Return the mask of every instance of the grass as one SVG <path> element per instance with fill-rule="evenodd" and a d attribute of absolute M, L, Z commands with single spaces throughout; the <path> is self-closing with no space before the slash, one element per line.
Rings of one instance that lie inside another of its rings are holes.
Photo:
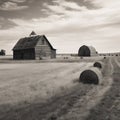
<path fill-rule="evenodd" d="M 81 70 L 82 71 L 88 67 L 93 66 L 93 61 L 98 60 L 100 60 L 98 58 L 93 60 L 93 59 L 88 64 L 89 58 L 86 58 L 86 61 L 82 59 L 81 62 L 71 62 L 67 61 L 63 62 L 52 62 L 46 63 L 48 62 L 39 63 L 35 61 L 30 62 L 22 61 L 25 63 L 19 63 L 19 61 L 16 62 L 12 61 L 13 63 L 9 62 L 0 64 L 0 116 L 0 120 L 14 120 L 12 119 L 22 120 L 24 120 L 20 118 L 24 118 L 26 120 L 33 120 L 33 118 L 38 118 L 43 115 L 43 117 L 46 113 L 46 109 L 48 113 L 52 111 L 51 108 L 55 111 L 58 109 L 58 113 L 63 111 L 64 110 L 66 110 L 66 106 L 73 106 L 74 103 L 78 100 L 78 96 L 80 97 L 79 99 L 83 98 L 83 102 L 85 100 L 83 96 L 81 95 L 86 96 L 86 100 L 88 100 L 86 94 L 86 90 L 90 91 L 90 87 L 82 84 L 78 84 L 78 81 Z M 111 73 L 111 66 L 113 65 L 111 61 L 106 60 L 103 62 L 108 63 L 108 66 L 104 67 L 108 70 L 106 71 L 105 69 L 105 74 Z M 75 97 L 75 101 L 71 101 L 74 97 Z M 68 91 L 72 91 L 72 87 L 74 92 L 70 92 Z M 75 92 L 77 96 L 74 96 L 73 96 Z M 103 83 L 103 87 L 107 87 L 104 85 Z M 93 94 L 95 91 L 97 90 L 93 90 Z M 63 110 L 62 107 L 62 103 L 63 105 Z M 57 108 L 59 105 L 59 109 Z M 68 94 L 73 93 L 70 95 Z M 82 104 L 82 102 L 79 103 Z M 64 96 L 67 95 L 69 96 Z M 61 112 L 60 115 L 62 114 Z"/>
<path fill-rule="evenodd" d="M 38 99 L 42 101 L 41 102 L 53 96 L 59 92 L 65 91 L 65 89 L 70 87 L 74 85 L 74 83 L 73 85 L 75 79 L 79 78 L 79 72 L 83 66 L 89 66 L 92 64 L 90 63 L 86 65 L 85 63 L 31 63 L 29 64 L 0 64 L 0 77 L 1 75 L 0 82 L 0 105 L 3 104 L 14 104 L 18 103 L 22 101 L 26 101 L 31 102 L 35 100 L 33 99 L 40 98 Z"/>
<path fill-rule="evenodd" d="M 74 56 L 70 57 L 57 57 L 56 59 L 52 59 L 40 60 L 13 60 L 13 56 L 0 56 L 0 63 L 19 63 L 17 64 L 22 63 L 49 63 L 47 62 L 51 63 L 55 63 L 56 62 L 57 63 L 59 62 L 62 63 L 60 62 L 65 63 L 67 62 L 68 64 L 68 62 L 70 63 L 73 62 L 71 63 L 76 62 L 92 62 L 101 60 L 105 57 L 99 57 L 101 56 L 95 57 L 83 57 L 82 59 L 79 57 L 72 57 Z"/>
<path fill-rule="evenodd" d="M 54 98 L 59 94 L 60 95 L 67 94 L 67 93 L 71 87 L 73 87 L 77 84 L 76 80 L 79 78 L 80 70 L 82 70 L 84 66 L 85 67 L 91 66 L 94 63 L 88 63 L 88 64 L 81 62 L 83 63 L 38 63 L 16 64 L 0 64 L 0 97 L 0 119 L 11 119 L 8 117 L 17 118 L 15 117 L 16 113 L 16 110 L 20 109 L 25 108 L 25 111 L 32 109 L 26 107 L 30 105 L 31 104 L 39 104 L 37 103 L 43 104 Z M 18 118 L 21 115 L 17 115 Z"/>

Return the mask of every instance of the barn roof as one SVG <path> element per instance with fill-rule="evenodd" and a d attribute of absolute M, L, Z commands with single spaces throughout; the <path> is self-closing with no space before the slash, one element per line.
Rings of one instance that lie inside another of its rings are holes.
<path fill-rule="evenodd" d="M 19 50 L 26 49 L 35 48 L 36 44 L 37 46 L 38 41 L 43 39 L 44 38 L 45 38 L 52 50 L 57 50 L 53 48 L 53 47 L 48 40 L 45 35 L 35 35 L 37 36 L 33 36 L 22 38 L 17 42 L 13 49 L 14 50 Z"/>

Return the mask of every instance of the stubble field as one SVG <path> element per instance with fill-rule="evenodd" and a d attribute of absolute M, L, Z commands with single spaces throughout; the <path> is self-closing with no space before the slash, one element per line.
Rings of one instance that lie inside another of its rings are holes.
<path fill-rule="evenodd" d="M 101 85 L 90 85 L 79 83 L 79 76 L 81 71 L 89 67 L 93 66 L 93 62 L 86 62 L 83 60 L 80 62 L 72 62 L 74 63 L 66 62 L 61 62 L 57 63 L 52 62 L 38 63 L 1 63 L 0 66 L 0 120 L 83 120 L 91 118 L 91 120 L 98 119 L 97 114 L 103 111 L 110 107 L 105 104 L 104 102 L 105 108 L 101 108 L 101 102 L 105 97 L 107 93 L 111 104 L 111 90 L 115 85 L 114 79 L 117 79 L 117 84 L 119 84 L 118 77 L 120 72 L 119 65 L 119 60 L 110 58 L 105 61 L 106 66 L 104 71 L 103 82 Z M 105 113 L 106 118 L 110 118 L 108 114 L 104 112 L 103 114 L 100 120 L 104 119 L 104 113 Z M 119 87 L 113 92 L 119 91 Z M 117 115 L 115 120 L 119 120 Z M 116 96 L 112 101 L 116 100 Z M 96 113 L 96 108 L 98 113 Z M 113 111 L 117 114 L 115 110 Z M 90 111 L 95 111 L 93 112 Z M 113 120 L 115 119 L 110 119 Z"/>

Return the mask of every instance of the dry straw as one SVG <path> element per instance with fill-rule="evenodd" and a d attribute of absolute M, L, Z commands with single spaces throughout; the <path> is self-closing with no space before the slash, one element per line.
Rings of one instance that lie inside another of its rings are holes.
<path fill-rule="evenodd" d="M 96 67 L 91 67 L 87 69 L 82 72 L 81 72 L 79 80 L 80 80 L 80 82 L 92 84 L 101 84 L 102 82 L 102 75 L 101 70 Z"/>

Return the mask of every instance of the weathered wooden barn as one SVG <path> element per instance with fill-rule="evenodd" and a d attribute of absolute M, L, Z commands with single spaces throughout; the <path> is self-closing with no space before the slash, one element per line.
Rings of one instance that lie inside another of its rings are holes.
<path fill-rule="evenodd" d="M 88 46 L 84 45 L 80 47 L 78 51 L 78 56 L 82 56 L 81 57 L 83 56 L 84 57 L 97 56 L 98 54 L 95 48 L 91 46 Z"/>
<path fill-rule="evenodd" d="M 29 59 L 27 60 L 32 59 L 37 59 L 52 58 L 56 58 L 56 49 L 53 48 L 53 47 L 48 40 L 45 35 L 36 35 L 35 32 L 32 32 L 29 37 L 21 38 L 16 44 L 13 49 L 13 59 L 18 60 Z"/>

